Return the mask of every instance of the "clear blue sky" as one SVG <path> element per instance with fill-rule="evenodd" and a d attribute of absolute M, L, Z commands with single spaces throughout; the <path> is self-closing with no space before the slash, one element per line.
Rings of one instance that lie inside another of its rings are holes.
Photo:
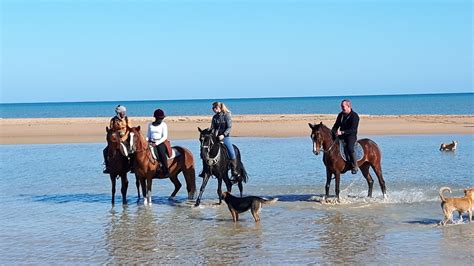
<path fill-rule="evenodd" d="M 340 0 L 326 1 L 157 1 L 83 0 L 43 1 L 1 0 L 1 102 L 32 102 L 178 99 L 353 95 L 459 92 L 473 92 L 473 61 L 472 2 L 455 0 L 438 1 L 414 0 L 384 1 L 363 1 Z"/>

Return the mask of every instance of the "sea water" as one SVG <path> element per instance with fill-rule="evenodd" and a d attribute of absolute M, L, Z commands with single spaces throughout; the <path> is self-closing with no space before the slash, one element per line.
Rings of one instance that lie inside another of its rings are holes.
<path fill-rule="evenodd" d="M 239 99 L 214 99 L 126 101 L 80 102 L 36 103 L 16 103 L 0 104 L 0 118 L 37 118 L 80 117 L 110 117 L 115 115 L 114 110 L 117 105 L 121 104 L 127 106 L 127 114 L 131 117 L 151 117 L 155 109 L 159 108 L 164 109 L 167 115 L 176 116 L 212 115 L 211 105 L 215 100 L 224 101 L 231 110 L 234 115 L 255 114 L 336 114 L 340 112 L 340 103 L 342 99 L 349 98 L 353 103 L 354 110 L 360 114 L 373 115 L 438 114 L 455 115 L 464 114 L 473 114 L 472 108 L 468 108 L 474 105 L 474 93 L 454 93 L 450 94 L 428 94 L 394 95 L 348 96 L 314 97 L 253 98 Z"/>
<path fill-rule="evenodd" d="M 470 265 L 473 260 L 474 223 L 468 224 L 466 215 L 461 222 L 455 213 L 455 223 L 444 227 L 437 224 L 443 219 L 438 192 L 441 186 L 450 186 L 453 192 L 452 196 L 462 196 L 464 187 L 474 187 L 474 135 L 365 136 L 377 142 L 382 151 L 382 167 L 389 197 L 384 200 L 374 173 L 374 198 L 367 198 L 367 183 L 361 174 L 343 174 L 341 182 L 341 204 L 321 203 L 326 178 L 322 157 L 313 155 L 309 131 L 307 138 L 234 138 L 234 143 L 239 146 L 250 178 L 244 186 L 244 194 L 280 198 L 276 204 L 263 206 L 260 223 L 255 223 L 250 213 L 241 214 L 239 222 L 234 224 L 226 204 L 217 205 L 217 180 L 211 179 L 206 188 L 201 206 L 194 208 L 194 201 L 188 201 L 183 176 L 178 176 L 183 185 L 175 200 L 167 200 L 174 187 L 169 180 L 153 180 L 152 206 L 144 206 L 142 201 L 138 202 L 134 176 L 129 174 L 128 205 L 121 205 L 120 182 L 117 190 L 115 207 L 111 203 L 111 188 L 109 176 L 101 173 L 103 143 L 46 145 L 0 145 L 1 165 L 0 209 L 0 263 L 5 264 L 199 264 L 444 264 Z M 195 155 L 197 172 L 203 169 L 198 154 L 199 144 L 197 140 L 173 141 L 173 144 L 188 147 Z M 456 152 L 442 152 L 438 150 L 441 142 L 449 142 L 454 138 L 460 143 Z M 334 180 L 329 193 L 334 197 Z M 201 185 L 201 178 L 197 177 L 197 190 Z M 238 188 L 234 186 L 232 192 L 238 195 Z"/>

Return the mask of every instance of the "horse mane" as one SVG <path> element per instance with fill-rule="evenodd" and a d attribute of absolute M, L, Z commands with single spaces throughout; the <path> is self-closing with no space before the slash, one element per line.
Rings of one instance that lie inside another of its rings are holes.
<path fill-rule="evenodd" d="M 131 130 L 131 132 L 135 133 L 135 135 L 137 138 L 137 143 L 136 141 L 137 149 L 137 150 L 141 150 L 146 149 L 148 144 L 145 139 L 140 132 L 140 129 L 137 127 L 133 127 L 129 129 Z"/>

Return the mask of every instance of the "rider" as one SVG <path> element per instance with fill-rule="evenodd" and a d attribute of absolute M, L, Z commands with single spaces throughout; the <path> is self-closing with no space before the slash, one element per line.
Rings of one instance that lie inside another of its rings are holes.
<path fill-rule="evenodd" d="M 161 171 L 165 177 L 169 176 L 169 172 L 167 159 L 166 152 L 167 149 L 165 141 L 168 139 L 168 129 L 167 124 L 162 120 L 166 117 L 164 111 L 160 109 L 155 109 L 154 114 L 155 122 L 149 123 L 148 128 L 147 137 L 148 141 L 152 143 L 156 146 L 158 153 L 158 157 L 161 164 Z M 159 171 L 157 169 L 157 175 L 159 175 Z"/>
<path fill-rule="evenodd" d="M 219 140 L 223 142 L 227 149 L 230 160 L 232 178 L 231 179 L 232 182 L 237 182 L 240 178 L 240 174 L 237 170 L 237 161 L 235 151 L 231 139 L 230 134 L 232 123 L 231 113 L 224 103 L 220 102 L 215 102 L 212 104 L 212 108 L 215 114 L 212 119 L 210 130 L 218 136 Z"/>
<path fill-rule="evenodd" d="M 116 114 L 117 115 L 110 119 L 110 130 L 114 131 L 119 133 L 121 140 L 121 142 L 126 144 L 127 148 L 129 146 L 128 144 L 129 132 L 128 128 L 132 126 L 131 125 L 126 114 L 127 109 L 126 108 L 126 107 L 122 105 L 118 105 L 115 109 Z M 111 172 L 110 171 L 108 163 L 108 148 L 106 147 L 103 151 L 104 160 L 105 166 L 103 173 L 107 174 Z M 133 173 L 133 169 L 131 169 L 132 174 Z"/>
<path fill-rule="evenodd" d="M 354 147 L 357 140 L 357 133 L 359 121 L 359 117 L 357 113 L 352 110 L 352 105 L 350 100 L 344 99 L 341 103 L 341 111 L 338 115 L 334 125 L 332 128 L 332 132 L 337 136 L 339 136 L 343 139 L 345 144 L 345 148 L 348 152 L 350 156 L 350 159 L 352 166 L 351 174 L 356 174 L 358 170 L 357 160 L 355 154 Z"/>

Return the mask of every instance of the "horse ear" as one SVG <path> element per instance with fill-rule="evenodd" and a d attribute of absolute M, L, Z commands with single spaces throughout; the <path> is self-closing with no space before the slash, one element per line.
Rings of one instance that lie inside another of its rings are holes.
<path fill-rule="evenodd" d="M 314 125 L 310 123 L 308 123 L 309 126 L 312 130 L 314 127 Z"/>
<path fill-rule="evenodd" d="M 201 134 L 202 130 L 200 127 L 199 128 L 198 126 L 198 130 Z"/>
<path fill-rule="evenodd" d="M 106 126 L 106 132 L 109 132 L 109 128 L 110 127 Z"/>
<path fill-rule="evenodd" d="M 137 126 L 136 128 L 139 132 L 141 127 L 141 126 Z"/>
<path fill-rule="evenodd" d="M 321 120 L 320 125 L 323 125 L 322 121 Z"/>

